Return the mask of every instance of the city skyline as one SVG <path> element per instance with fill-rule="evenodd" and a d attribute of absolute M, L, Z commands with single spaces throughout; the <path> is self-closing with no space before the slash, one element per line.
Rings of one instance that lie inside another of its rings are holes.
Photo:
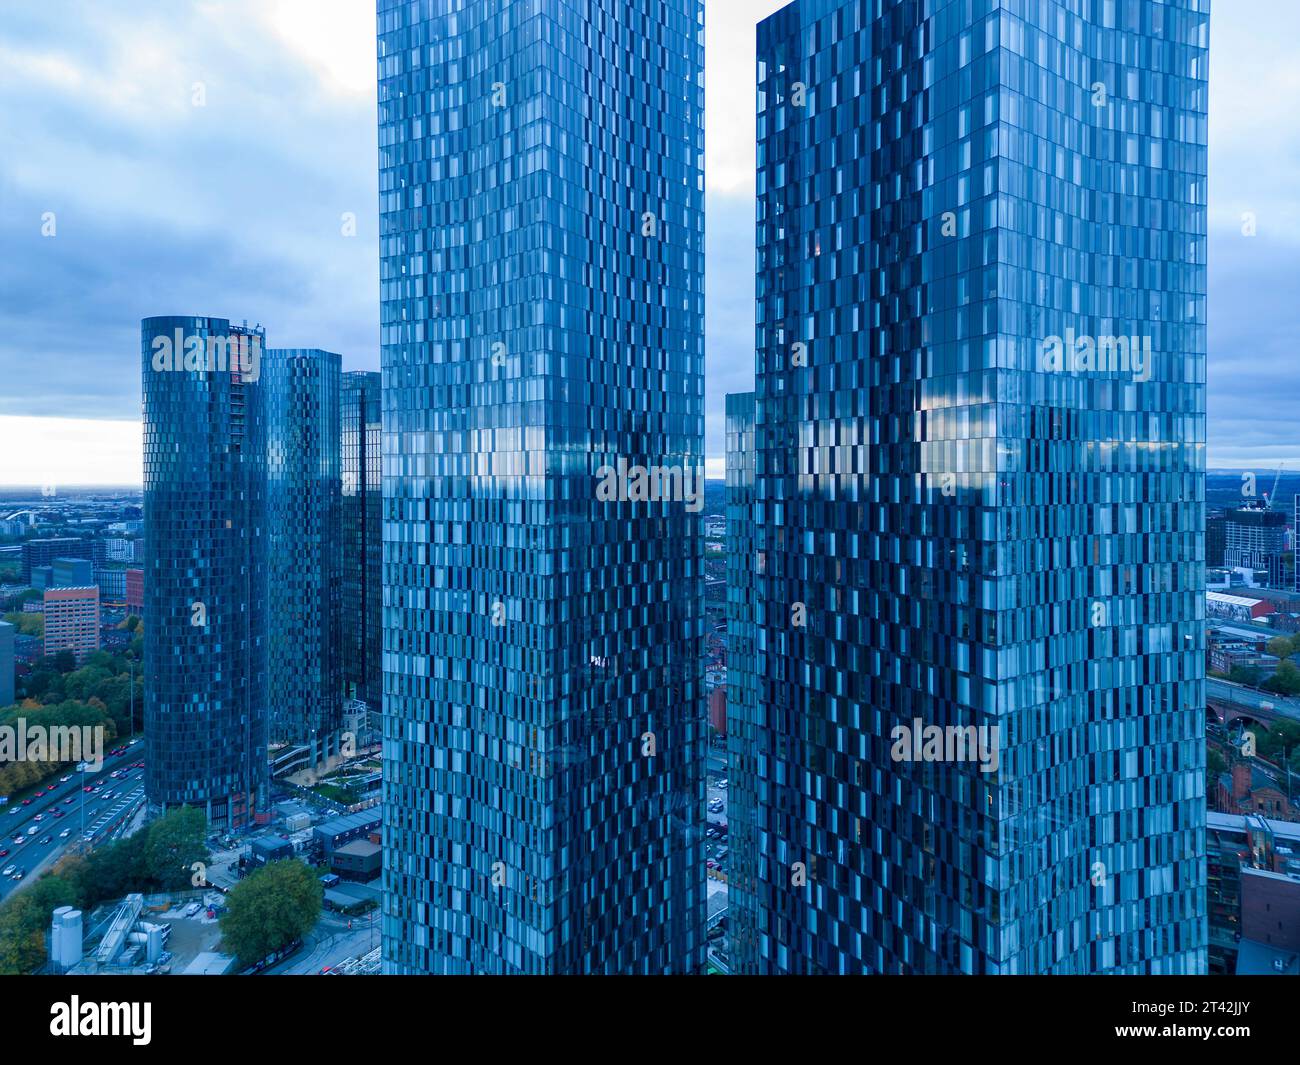
<path fill-rule="evenodd" d="M 88 7 L 83 21 L 69 25 L 51 7 L 26 0 L 8 9 L 0 36 L 0 99 L 14 118 L 0 142 L 0 233 L 21 255 L 0 266 L 0 358 L 9 386 L 0 391 L 0 430 L 40 444 L 0 454 L 0 485 L 140 485 L 140 426 L 133 407 L 139 392 L 133 340 L 141 318 L 157 314 L 249 314 L 289 346 L 320 345 L 342 353 L 344 369 L 378 370 L 377 184 L 368 161 L 375 155 L 374 14 L 369 4 L 283 0 L 193 8 L 148 0 L 128 14 Z M 1300 443 L 1289 430 L 1286 390 L 1290 339 L 1300 325 L 1287 280 L 1300 268 L 1300 216 L 1288 191 L 1300 181 L 1300 129 L 1288 120 L 1287 102 L 1300 86 L 1285 44 L 1300 35 L 1300 8 L 1283 0 L 1245 0 L 1214 8 L 1210 120 L 1209 285 L 1216 311 L 1209 322 L 1208 465 L 1213 469 L 1300 468 Z M 706 4 L 706 204 L 710 218 L 706 252 L 706 450 L 709 477 L 723 476 L 723 395 L 752 389 L 753 63 L 753 26 L 782 3 L 711 0 Z M 267 153 L 258 167 L 235 167 L 227 160 L 237 144 L 240 157 L 259 144 Z M 56 236 L 42 237 L 43 216 L 53 211 Z M 78 262 L 77 288 L 71 288 L 66 255 Z M 204 52 L 170 45 L 203 38 Z M 111 147 L 109 141 L 131 144 L 132 159 Z M 1251 211 L 1256 237 L 1242 235 Z"/>
<path fill-rule="evenodd" d="M 0 233 L 14 248 L 0 268 L 0 974 L 78 979 L 173 975 L 598 976 L 1198 976 L 1204 990 L 1169 1011 L 1244 1014 L 1256 991 L 1221 977 L 1300 973 L 1300 464 L 1289 337 L 1300 324 L 1300 125 L 1285 104 L 1300 84 L 1300 6 L 1265 0 L 1068 0 L 139 0 L 130 20 L 94 0 L 18 1 L 0 43 Z M 1158 984 L 1099 981 L 1074 1004 L 1076 1029 L 1156 1010 Z M 934 1005 L 895 979 L 873 1009 Z M 968 1016 L 997 1016 L 995 981 L 975 980 Z M 139 314 L 119 373 L 118 318 Z"/>

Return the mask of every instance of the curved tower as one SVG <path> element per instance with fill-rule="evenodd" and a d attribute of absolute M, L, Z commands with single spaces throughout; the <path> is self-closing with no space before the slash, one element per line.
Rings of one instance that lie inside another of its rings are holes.
<path fill-rule="evenodd" d="M 207 317 L 155 317 L 142 321 L 145 561 L 144 714 L 146 741 L 146 795 L 152 813 L 183 804 L 203 808 L 213 828 L 241 827 L 265 806 L 267 783 L 267 565 L 265 404 L 261 377 L 264 331 Z"/>

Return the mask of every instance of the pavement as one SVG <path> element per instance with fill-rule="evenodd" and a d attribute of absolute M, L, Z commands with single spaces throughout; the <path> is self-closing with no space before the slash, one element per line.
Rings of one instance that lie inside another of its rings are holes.
<path fill-rule="evenodd" d="M 359 917 L 348 918 L 340 914 L 324 911 L 317 925 L 304 939 L 302 947 L 286 960 L 264 971 L 268 974 L 283 975 L 322 975 L 325 970 L 337 967 L 350 959 L 365 955 L 380 945 L 380 911 L 377 909 Z"/>

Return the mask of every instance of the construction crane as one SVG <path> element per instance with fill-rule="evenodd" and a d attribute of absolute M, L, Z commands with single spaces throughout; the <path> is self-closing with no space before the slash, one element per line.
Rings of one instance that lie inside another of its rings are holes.
<path fill-rule="evenodd" d="M 1272 510 L 1274 501 L 1276 495 L 1284 465 L 1283 463 L 1279 466 L 1271 492 L 1266 497 L 1266 510 Z"/>

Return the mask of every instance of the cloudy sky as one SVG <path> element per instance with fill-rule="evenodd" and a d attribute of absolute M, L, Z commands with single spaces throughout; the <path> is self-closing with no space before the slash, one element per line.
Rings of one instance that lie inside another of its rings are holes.
<path fill-rule="evenodd" d="M 342 352 L 345 368 L 378 368 L 377 201 L 373 3 L 369 0 L 3 0 L 0 34 L 0 407 L 0 484 L 139 484 L 139 319 L 154 314 L 208 314 L 263 323 L 273 346 L 319 346 Z M 1300 324 L 1300 4 L 1295 0 L 1218 0 L 1212 29 L 1209 463 L 1222 467 L 1300 467 L 1296 342 Z M 753 295 L 753 26 L 784 0 L 707 0 L 708 449 L 721 454 L 721 396 L 752 386 Z M 1257 217 L 1257 236 L 1242 236 L 1243 213 Z M 345 235 L 347 216 L 355 216 L 355 235 Z"/>

